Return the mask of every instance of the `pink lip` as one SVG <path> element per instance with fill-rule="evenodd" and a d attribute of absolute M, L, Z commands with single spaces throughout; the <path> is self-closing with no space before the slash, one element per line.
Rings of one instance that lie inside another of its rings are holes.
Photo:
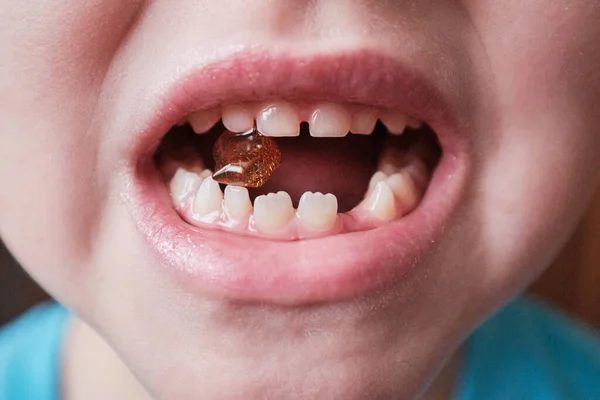
<path fill-rule="evenodd" d="M 143 132 L 137 136 L 129 149 L 128 159 L 132 161 L 130 177 L 134 191 L 132 213 L 137 226 L 168 275 L 192 292 L 233 300 L 266 302 L 293 305 L 342 300 L 390 285 L 404 278 L 418 266 L 418 260 L 428 252 L 459 202 L 468 173 L 467 141 L 458 129 L 449 105 L 438 91 L 417 71 L 393 59 L 366 51 L 340 55 L 326 55 L 303 58 L 252 53 L 245 53 L 217 63 L 204 66 L 180 79 L 167 93 L 165 100 Z M 269 98 L 301 99 L 318 99 L 374 105 L 401 110 L 426 122 L 437 132 L 444 154 L 423 201 L 414 212 L 403 218 L 376 229 L 304 241 L 278 242 L 239 236 L 224 232 L 200 229 L 183 222 L 171 205 L 167 190 L 150 159 L 163 135 L 175 124 L 194 111 L 225 103 L 265 99 Z"/>

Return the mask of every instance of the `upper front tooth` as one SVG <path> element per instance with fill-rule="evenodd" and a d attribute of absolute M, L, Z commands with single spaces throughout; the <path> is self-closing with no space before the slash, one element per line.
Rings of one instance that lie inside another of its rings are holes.
<path fill-rule="evenodd" d="M 184 206 L 184 200 L 193 192 L 197 191 L 202 182 L 202 178 L 198 174 L 186 170 L 182 168 L 179 168 L 171 180 L 170 185 L 170 190 L 171 196 L 178 206 Z"/>
<path fill-rule="evenodd" d="M 349 113 L 346 108 L 340 105 L 331 103 L 322 103 L 314 111 L 309 122 L 309 127 L 311 136 L 316 137 L 342 137 L 346 136 L 350 128 L 351 118 Z"/>
<path fill-rule="evenodd" d="M 389 111 L 382 114 L 380 118 L 382 122 L 386 127 L 391 134 L 398 135 L 402 134 L 406 128 L 408 121 L 408 117 L 403 114 Z"/>
<path fill-rule="evenodd" d="M 225 189 L 223 205 L 228 216 L 234 220 L 239 221 L 245 220 L 252 212 L 252 204 L 249 197 L 248 189 L 244 187 L 228 185 Z"/>
<path fill-rule="evenodd" d="M 350 127 L 350 132 L 357 134 L 370 134 L 374 131 L 377 120 L 377 115 L 375 111 L 368 109 L 360 110 L 359 112 L 352 116 L 352 119 Z"/>
<path fill-rule="evenodd" d="M 222 117 L 223 124 L 229 131 L 237 133 L 246 132 L 250 130 L 254 127 L 254 115 L 251 109 L 243 105 L 230 105 L 223 108 Z"/>
<path fill-rule="evenodd" d="M 300 121 L 297 113 L 293 105 L 285 102 L 280 102 L 269 105 L 260 112 L 257 117 L 257 128 L 260 133 L 266 136 L 282 137 L 299 136 L 300 132 Z"/>
<path fill-rule="evenodd" d="M 301 223 L 304 227 L 317 232 L 329 230 L 334 226 L 337 218 L 338 204 L 336 196 L 332 194 L 327 194 L 306 192 L 302 196 L 299 202 L 297 213 Z"/>
<path fill-rule="evenodd" d="M 257 228 L 260 232 L 268 234 L 275 234 L 281 232 L 288 224 L 294 216 L 294 210 L 291 198 L 287 192 L 281 191 L 277 193 L 271 193 L 259 196 L 255 199 L 254 206 L 254 220 Z"/>
<path fill-rule="evenodd" d="M 193 207 L 193 212 L 199 217 L 203 217 L 216 212 L 220 211 L 222 206 L 223 194 L 218 183 L 211 178 L 213 177 L 207 177 L 202 183 L 196 195 Z"/>
<path fill-rule="evenodd" d="M 394 195 L 386 181 L 383 181 L 376 184 L 376 185 L 365 201 L 365 205 L 368 211 L 379 220 L 386 221 L 393 220 L 396 216 L 396 211 Z"/>
<path fill-rule="evenodd" d="M 204 133 L 211 129 L 219 120 L 221 115 L 219 108 L 212 108 L 208 110 L 199 111 L 192 114 L 189 118 L 189 122 L 193 129 L 197 133 Z"/>

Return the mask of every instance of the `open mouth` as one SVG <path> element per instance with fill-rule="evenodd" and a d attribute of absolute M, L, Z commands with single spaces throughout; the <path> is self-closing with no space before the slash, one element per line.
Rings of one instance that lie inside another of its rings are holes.
<path fill-rule="evenodd" d="M 145 129 L 134 137 L 126 156 L 131 160 L 132 218 L 159 262 L 182 286 L 195 293 L 242 301 L 254 301 L 294 305 L 346 299 L 401 282 L 433 248 L 461 199 L 468 172 L 468 143 L 454 118 L 448 100 L 417 71 L 392 58 L 366 51 L 343 54 L 303 57 L 246 52 L 182 74 L 158 104 Z"/>
<path fill-rule="evenodd" d="M 277 100 L 266 102 L 228 105 L 192 113 L 165 136 L 155 155 L 156 165 L 169 188 L 174 207 L 183 219 L 194 226 L 211 229 L 220 229 L 238 234 L 285 240 L 305 239 L 368 230 L 409 214 L 418 206 L 427 189 L 430 178 L 442 154 L 436 135 L 427 125 L 401 112 L 356 105 L 344 105 L 326 102 L 291 102 Z M 219 185 L 218 181 L 231 183 Z"/>

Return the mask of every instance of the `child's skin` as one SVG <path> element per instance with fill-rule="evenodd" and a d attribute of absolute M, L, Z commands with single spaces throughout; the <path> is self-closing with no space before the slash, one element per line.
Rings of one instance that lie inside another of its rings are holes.
<path fill-rule="evenodd" d="M 147 390 L 157 399 L 226 398 L 410 398 L 426 391 L 425 398 L 446 398 L 460 367 L 459 356 L 446 363 L 461 341 L 481 320 L 525 287 L 551 260 L 572 231 L 587 205 L 600 171 L 600 3 L 596 0 L 332 1 L 146 1 L 100 0 L 71 2 L 0 0 L 0 236 L 34 279 L 82 318 L 69 334 L 63 383 L 65 398 L 144 398 L 143 391 L 125 369 L 114 368 L 123 361 Z M 123 155 L 144 119 L 176 71 L 238 49 L 280 49 L 309 55 L 368 49 L 417 65 L 449 98 L 469 142 L 467 183 L 443 231 L 409 278 L 395 282 L 391 289 L 311 307 L 232 301 L 226 295 L 187 290 L 169 278 L 135 226 L 127 182 L 129 165 Z"/>

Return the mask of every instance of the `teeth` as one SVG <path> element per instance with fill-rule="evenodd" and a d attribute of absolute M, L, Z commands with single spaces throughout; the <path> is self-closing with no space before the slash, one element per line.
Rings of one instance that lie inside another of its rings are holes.
<path fill-rule="evenodd" d="M 420 191 L 417 187 L 413 178 L 407 172 L 404 171 L 394 174 L 387 179 L 386 181 L 394 195 L 397 202 L 401 205 L 402 213 L 404 215 L 415 209 L 419 202 L 421 197 Z"/>
<path fill-rule="evenodd" d="M 368 192 L 370 193 L 378 183 L 387 180 L 387 176 L 384 172 L 378 171 L 374 173 L 374 174 L 371 178 L 368 187 Z"/>
<path fill-rule="evenodd" d="M 185 199 L 193 192 L 197 191 L 202 182 L 202 178 L 197 174 L 186 170 L 182 168 L 179 168 L 171 180 L 170 185 L 170 191 L 172 199 L 175 201 L 176 205 L 182 207 Z"/>
<path fill-rule="evenodd" d="M 409 120 L 407 116 L 399 113 L 393 112 L 387 112 L 382 114 L 380 118 L 382 122 L 386 127 L 391 134 L 395 135 L 399 135 L 403 133 L 407 125 Z"/>
<path fill-rule="evenodd" d="M 248 218 L 252 211 L 252 203 L 251 203 L 248 190 L 244 187 L 228 185 L 225 189 L 223 203 L 225 210 L 230 218 L 237 221 L 242 221 Z"/>
<path fill-rule="evenodd" d="M 220 211 L 222 206 L 223 194 L 218 183 L 211 178 L 213 177 L 208 177 L 201 184 L 196 196 L 193 206 L 193 213 L 199 217 L 204 217 L 214 213 Z"/>
<path fill-rule="evenodd" d="M 257 117 L 257 128 L 260 133 L 266 136 L 279 137 L 291 137 L 300 135 L 300 121 L 298 115 L 294 106 L 285 102 L 280 102 L 268 106 L 261 111 Z"/>
<path fill-rule="evenodd" d="M 302 225 L 310 230 L 318 232 L 326 231 L 332 228 L 336 222 L 337 216 L 338 205 L 336 196 L 332 194 L 327 194 L 306 192 L 302 196 L 299 202 L 297 213 Z"/>
<path fill-rule="evenodd" d="M 240 133 L 250 131 L 254 126 L 254 115 L 248 107 L 241 105 L 230 105 L 223 108 L 222 120 L 225 127 L 232 132 Z"/>
<path fill-rule="evenodd" d="M 340 105 L 331 103 L 322 103 L 314 111 L 309 122 L 310 135 L 314 137 L 342 137 L 346 136 L 350 128 L 351 118 L 349 113 L 346 108 Z"/>
<path fill-rule="evenodd" d="M 217 108 L 213 108 L 211 109 L 197 112 L 193 114 L 189 117 L 189 122 L 193 129 L 197 133 L 204 133 L 211 129 L 219 120 L 221 116 L 220 110 Z"/>
<path fill-rule="evenodd" d="M 288 224 L 294 216 L 294 210 L 290 196 L 287 192 L 281 191 L 277 193 L 272 193 L 265 195 L 258 196 L 255 200 L 254 205 L 254 218 L 257 229 L 263 233 L 268 234 L 275 234 L 281 232 Z"/>
<path fill-rule="evenodd" d="M 365 204 L 368 211 L 376 218 L 382 221 L 390 221 L 396 217 L 396 210 L 394 197 L 395 196 L 385 180 L 376 184 L 373 190 L 366 199 Z"/>
<path fill-rule="evenodd" d="M 349 131 L 356 134 L 370 134 L 374 131 L 377 120 L 377 113 L 373 110 L 360 110 L 357 114 L 353 115 Z"/>

